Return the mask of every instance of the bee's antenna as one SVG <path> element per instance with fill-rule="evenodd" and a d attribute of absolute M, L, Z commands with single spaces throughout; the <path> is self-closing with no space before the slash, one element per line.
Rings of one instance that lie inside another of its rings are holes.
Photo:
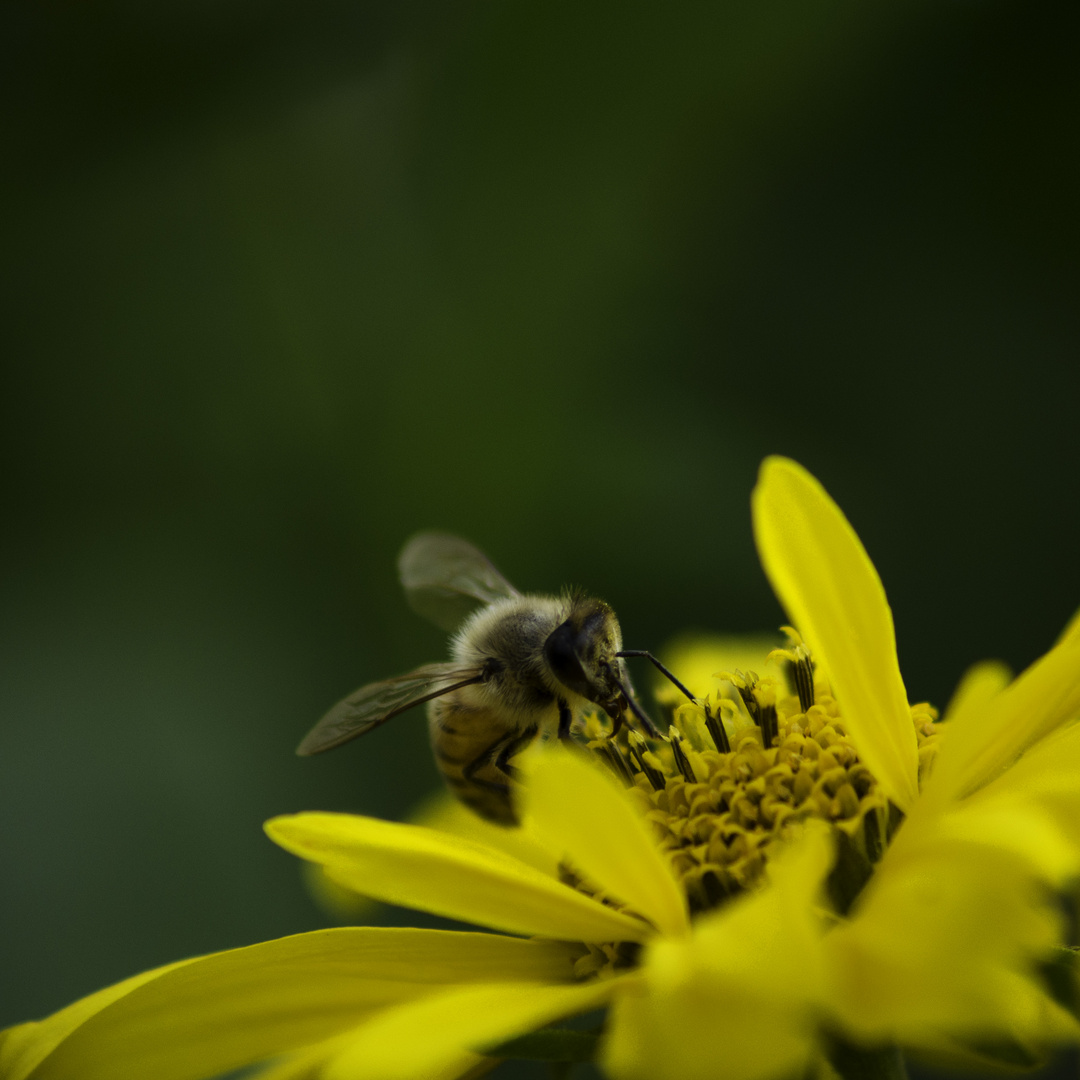
<path fill-rule="evenodd" d="M 646 658 L 668 679 L 692 702 L 696 700 L 694 696 L 684 684 L 664 665 L 650 652 L 645 650 L 625 650 L 615 653 L 616 657 L 626 658 Z"/>
<path fill-rule="evenodd" d="M 650 737 L 659 738 L 660 734 L 651 720 L 636 701 L 630 689 L 618 677 L 617 673 L 612 672 L 613 677 L 623 696 L 630 710 Z"/>

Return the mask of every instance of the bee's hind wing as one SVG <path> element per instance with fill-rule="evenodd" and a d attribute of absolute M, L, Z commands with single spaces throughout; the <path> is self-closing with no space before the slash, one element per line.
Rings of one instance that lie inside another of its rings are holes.
<path fill-rule="evenodd" d="M 398 559 L 399 576 L 412 609 L 448 632 L 455 631 L 472 611 L 496 601 L 520 595 L 478 548 L 462 538 L 439 532 L 424 532 L 413 536 L 405 545 Z"/>
<path fill-rule="evenodd" d="M 431 699 L 448 693 L 460 687 L 481 681 L 484 675 L 476 668 L 465 668 L 448 663 L 426 665 L 402 676 L 366 685 L 332 707 L 316 724 L 298 746 L 296 753 L 301 756 L 308 756 L 332 749 L 369 731 L 404 711 Z"/>

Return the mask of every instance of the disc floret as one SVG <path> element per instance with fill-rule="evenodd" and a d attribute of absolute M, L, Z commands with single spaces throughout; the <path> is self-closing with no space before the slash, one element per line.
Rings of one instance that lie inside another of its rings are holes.
<path fill-rule="evenodd" d="M 666 739 L 648 740 L 631 730 L 612 740 L 592 726 L 590 745 L 627 784 L 682 882 L 692 912 L 713 908 L 762 882 L 771 847 L 811 818 L 823 819 L 837 830 L 839 856 L 829 890 L 840 911 L 848 908 L 902 820 L 857 752 L 826 676 L 796 632 L 788 628 L 789 647 L 775 650 L 765 660 L 782 664 L 785 678 L 740 671 L 718 671 L 719 690 L 675 709 Z M 919 749 L 921 775 L 928 772 L 937 746 L 936 711 L 926 703 L 909 707 Z"/>

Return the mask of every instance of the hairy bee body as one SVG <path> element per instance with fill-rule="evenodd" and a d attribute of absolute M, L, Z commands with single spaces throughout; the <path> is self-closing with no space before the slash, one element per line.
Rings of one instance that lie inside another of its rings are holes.
<path fill-rule="evenodd" d="M 420 703 L 428 703 L 429 731 L 436 763 L 452 793 L 482 816 L 505 825 L 516 821 L 510 790 L 515 771 L 509 760 L 540 734 L 568 738 L 573 721 L 586 707 L 599 706 L 619 724 L 628 708 L 640 718 L 621 657 L 621 632 L 613 610 L 604 602 L 577 592 L 556 596 L 521 595 L 476 548 L 460 538 L 438 533 L 422 533 L 408 541 L 399 559 L 399 572 L 408 600 L 417 611 L 453 633 L 450 662 L 426 665 L 396 678 L 368 684 L 333 707 L 306 736 L 296 751 L 302 755 L 320 753 L 345 743 Z"/>
<path fill-rule="evenodd" d="M 454 794 L 482 817 L 507 824 L 514 822 L 507 779 L 514 774 L 509 759 L 538 737 L 556 735 L 568 712 L 573 719 L 593 703 L 557 679 L 544 648 L 559 626 L 581 624 L 595 614 L 594 645 L 617 665 L 614 655 L 621 647 L 620 629 L 612 611 L 603 602 L 571 594 L 559 598 L 530 595 L 507 598 L 477 611 L 464 624 L 452 641 L 453 662 L 462 669 L 477 668 L 488 673 L 485 679 L 429 701 L 428 707 L 429 730 L 435 763 Z"/>
<path fill-rule="evenodd" d="M 457 798 L 481 817 L 502 824 L 514 824 L 516 819 L 511 803 L 506 761 L 500 768 L 494 757 L 501 747 L 514 750 L 514 742 L 506 743 L 502 727 L 503 717 L 498 708 L 455 700 L 455 694 L 431 701 L 428 707 L 429 730 L 435 763 L 449 789 Z M 536 730 L 527 728 L 521 735 L 522 744 L 531 742 Z"/>

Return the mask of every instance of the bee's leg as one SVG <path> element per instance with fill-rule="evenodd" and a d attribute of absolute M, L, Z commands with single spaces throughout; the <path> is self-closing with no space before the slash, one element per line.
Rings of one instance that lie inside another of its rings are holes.
<path fill-rule="evenodd" d="M 509 778 L 514 778 L 516 771 L 509 763 L 509 759 L 532 740 L 537 735 L 537 727 L 531 726 L 523 732 L 502 737 L 490 745 L 462 769 L 462 776 L 470 783 L 496 792 L 505 792 L 509 789 L 506 784 L 498 781 L 484 779 L 476 775 L 481 768 L 490 763 Z"/>
<path fill-rule="evenodd" d="M 487 747 L 472 760 L 465 765 L 462 770 L 462 778 L 469 783 L 488 790 L 504 793 L 508 792 L 508 786 L 504 783 L 483 778 L 476 775 L 478 771 L 493 761 L 497 755 L 501 755 L 506 744 L 516 738 L 503 736 Z"/>
<path fill-rule="evenodd" d="M 624 723 L 624 715 L 625 709 L 614 703 L 610 702 L 602 706 L 612 722 L 612 727 L 607 737 L 609 739 L 614 739 L 618 734 Z"/>
<path fill-rule="evenodd" d="M 572 720 L 572 713 L 566 701 L 558 697 L 557 702 L 559 714 L 558 735 L 558 739 L 561 741 L 569 740 Z"/>
<path fill-rule="evenodd" d="M 535 725 L 530 727 L 506 743 L 496 756 L 494 761 L 495 767 L 511 778 L 516 779 L 519 771 L 509 763 L 509 759 L 514 756 L 532 742 L 539 730 Z"/>

